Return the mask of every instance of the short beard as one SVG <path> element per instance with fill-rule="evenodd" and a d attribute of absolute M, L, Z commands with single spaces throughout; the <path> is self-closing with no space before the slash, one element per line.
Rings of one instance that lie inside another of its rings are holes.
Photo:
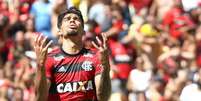
<path fill-rule="evenodd" d="M 69 36 L 75 36 L 79 34 L 78 31 L 71 31 L 66 34 Z"/>

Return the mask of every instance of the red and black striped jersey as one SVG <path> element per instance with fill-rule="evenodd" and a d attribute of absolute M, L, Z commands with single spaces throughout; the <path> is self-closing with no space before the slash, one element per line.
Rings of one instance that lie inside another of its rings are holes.
<path fill-rule="evenodd" d="M 98 54 L 94 51 L 87 49 L 83 48 L 78 54 L 72 55 L 66 53 L 61 49 L 63 48 L 58 48 L 49 53 L 47 57 L 45 66 L 46 70 L 46 75 L 51 81 L 51 85 L 49 91 L 48 101 L 97 101 L 96 91 L 95 82 L 94 83 L 95 76 L 101 73 L 103 69 L 100 61 L 98 58 Z"/>

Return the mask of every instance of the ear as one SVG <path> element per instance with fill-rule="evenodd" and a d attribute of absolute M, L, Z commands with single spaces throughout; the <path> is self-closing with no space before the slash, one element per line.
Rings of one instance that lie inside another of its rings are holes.
<path fill-rule="evenodd" d="M 60 37 L 62 34 L 60 29 L 59 28 L 57 32 Z"/>
<path fill-rule="evenodd" d="M 86 32 L 83 30 L 80 35 L 85 36 Z"/>
<path fill-rule="evenodd" d="M 85 29 L 84 31 L 83 29 L 83 35 L 87 34 L 86 33 Z"/>

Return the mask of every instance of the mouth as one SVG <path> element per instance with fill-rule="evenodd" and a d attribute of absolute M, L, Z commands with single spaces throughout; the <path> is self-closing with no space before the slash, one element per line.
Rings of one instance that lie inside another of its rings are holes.
<path fill-rule="evenodd" d="M 70 25 L 69 28 L 73 29 L 77 29 L 77 26 L 73 25 Z"/>

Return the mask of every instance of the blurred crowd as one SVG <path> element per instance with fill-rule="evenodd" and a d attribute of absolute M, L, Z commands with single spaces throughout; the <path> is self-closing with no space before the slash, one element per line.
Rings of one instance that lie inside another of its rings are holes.
<path fill-rule="evenodd" d="M 35 96 L 34 81 L 35 73 L 37 68 L 36 63 L 36 57 L 33 48 L 35 36 L 39 33 L 48 36 L 49 40 L 53 40 L 55 44 L 52 44 L 51 49 L 56 48 L 61 44 L 59 37 L 57 26 L 57 16 L 62 10 L 72 6 L 79 8 L 82 12 L 85 22 L 85 28 L 86 33 L 83 39 L 83 41 L 88 48 L 93 48 L 91 42 L 91 41 L 95 40 L 95 36 L 99 36 L 102 32 L 106 33 L 108 40 L 108 45 L 110 56 L 112 91 L 110 101 L 201 101 L 201 0 L 0 0 L 0 101 L 34 101 Z"/>

